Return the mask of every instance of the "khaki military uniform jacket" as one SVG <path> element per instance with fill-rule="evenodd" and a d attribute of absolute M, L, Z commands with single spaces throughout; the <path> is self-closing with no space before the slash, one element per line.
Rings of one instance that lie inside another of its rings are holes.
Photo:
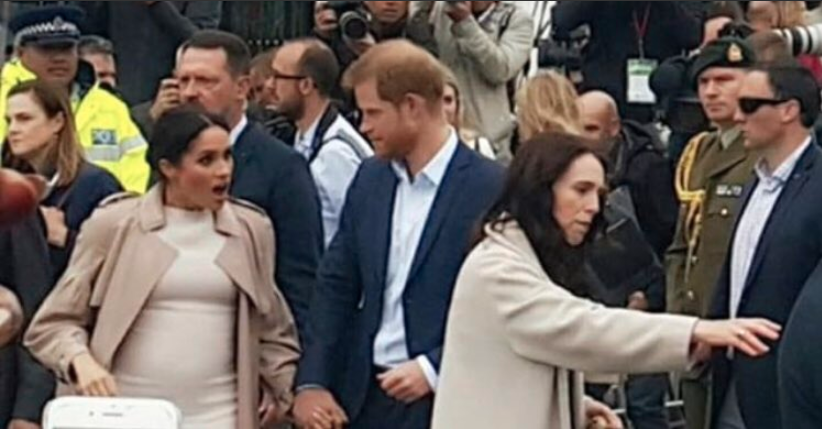
<path fill-rule="evenodd" d="M 692 140 L 685 152 L 677 172 L 677 190 L 681 204 L 679 221 L 673 243 L 666 257 L 668 311 L 672 313 L 705 317 L 710 309 L 716 284 L 728 254 L 734 223 L 741 208 L 744 188 L 753 178 L 755 158 L 747 153 L 744 147 L 744 138 L 734 129 L 723 136 L 718 133 L 703 134 Z M 733 141 L 723 149 L 722 138 Z"/>

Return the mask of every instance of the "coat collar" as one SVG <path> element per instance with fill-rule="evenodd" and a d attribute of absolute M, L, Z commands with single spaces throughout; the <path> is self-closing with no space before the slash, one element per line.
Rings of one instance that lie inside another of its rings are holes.
<path fill-rule="evenodd" d="M 159 230 L 165 227 L 167 223 L 166 220 L 164 198 L 164 187 L 161 183 L 152 188 L 142 201 L 139 208 L 139 218 L 141 227 L 144 232 L 151 232 Z M 222 208 L 215 212 L 215 230 L 224 235 L 235 237 L 241 235 L 242 231 L 242 226 L 235 212 L 230 209 L 229 203 L 225 203 Z"/>

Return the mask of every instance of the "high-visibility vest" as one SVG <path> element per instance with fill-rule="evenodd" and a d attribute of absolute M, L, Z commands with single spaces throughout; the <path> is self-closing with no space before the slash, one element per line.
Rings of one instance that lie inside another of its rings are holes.
<path fill-rule="evenodd" d="M 149 182 L 150 170 L 146 160 L 148 145 L 133 121 L 128 106 L 113 94 L 95 84 L 85 94 L 72 96 L 72 107 L 79 140 L 89 161 L 111 172 L 120 182 L 125 189 L 132 192 L 145 193 Z M 9 93 L 13 87 L 23 82 L 36 79 L 35 75 L 24 67 L 19 60 L 12 60 L 3 67 L 0 88 L 0 141 L 5 141 L 7 133 L 8 124 L 5 118 Z"/>

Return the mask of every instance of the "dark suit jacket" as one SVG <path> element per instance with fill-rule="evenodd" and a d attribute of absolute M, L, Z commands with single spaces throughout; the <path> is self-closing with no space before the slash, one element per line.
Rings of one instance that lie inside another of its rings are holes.
<path fill-rule="evenodd" d="M 316 273 L 324 246 L 324 240 L 319 199 L 313 179 L 304 158 L 281 142 L 270 136 L 258 124 L 250 123 L 243 132 L 234 147 L 235 169 L 231 194 L 235 197 L 249 201 L 264 209 L 269 216 L 275 228 L 276 254 L 275 277 L 277 285 L 283 293 L 294 314 L 299 332 L 303 334 L 311 298 L 316 282 Z"/>
<path fill-rule="evenodd" d="M 822 191 L 822 151 L 814 144 L 803 155 L 774 208 L 755 254 L 738 312 L 738 317 L 763 317 L 782 325 L 787 323 L 797 298 L 806 282 L 822 258 L 822 204 L 818 204 Z M 781 344 L 777 342 L 768 356 L 754 360 L 738 354 L 733 361 L 729 360 L 726 352 L 718 352 L 713 362 L 714 377 L 713 418 L 717 418 L 724 402 L 732 377 L 736 379 L 740 408 L 748 429 L 777 429 L 781 428 L 777 386 L 777 365 Z M 713 307 L 712 318 L 724 319 L 729 317 L 731 256 L 729 256 L 720 278 Z M 746 191 L 743 201 L 748 205 L 757 180 Z"/>
<path fill-rule="evenodd" d="M 390 163 L 372 158 L 364 163 L 352 185 L 342 214 L 340 230 L 331 245 L 320 269 L 317 292 L 312 303 L 310 323 L 303 356 L 298 373 L 297 386 L 319 386 L 330 390 L 353 420 L 362 409 L 372 373 L 374 340 L 381 325 L 395 199 L 398 179 Z M 437 369 L 440 365 L 445 326 L 453 288 L 459 271 L 468 252 L 471 236 L 483 215 L 497 197 L 502 184 L 502 168 L 460 144 L 438 192 L 417 251 L 403 298 L 407 346 L 411 359 L 424 354 Z"/>
<path fill-rule="evenodd" d="M 62 275 L 68 265 L 69 259 L 73 251 L 82 224 L 89 218 L 100 203 L 106 198 L 116 193 L 123 191 L 122 187 L 115 177 L 105 170 L 87 162 L 82 168 L 78 176 L 71 185 L 55 188 L 43 203 L 44 206 L 57 208 L 64 211 L 69 233 L 66 246 L 62 248 L 50 246 L 50 253 L 55 284 Z"/>
<path fill-rule="evenodd" d="M 53 285 L 47 245 L 42 222 L 36 217 L 32 217 L 10 228 L 0 230 L 0 283 L 15 293 L 21 303 L 27 324 L 50 291 Z M 5 428 L 11 419 L 20 419 L 32 422 L 40 422 L 43 409 L 48 400 L 53 396 L 55 385 L 54 377 L 46 369 L 39 365 L 20 344 L 0 349 L 0 426 Z"/>
<path fill-rule="evenodd" d="M 784 333 L 779 363 L 779 387 L 783 427 L 793 429 L 818 429 L 822 420 L 822 328 L 822 265 L 820 265 L 807 283 L 795 307 L 789 323 Z"/>

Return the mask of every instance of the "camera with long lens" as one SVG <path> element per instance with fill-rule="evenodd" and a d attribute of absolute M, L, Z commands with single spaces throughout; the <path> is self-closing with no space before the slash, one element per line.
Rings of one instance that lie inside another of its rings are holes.
<path fill-rule="evenodd" d="M 327 6 L 337 13 L 340 30 L 343 37 L 352 40 L 363 40 L 369 35 L 370 29 L 370 17 L 362 1 L 329 1 Z"/>
<path fill-rule="evenodd" d="M 794 56 L 809 55 L 822 56 L 822 24 L 815 24 L 817 25 L 804 26 L 778 30 L 774 30 L 785 40 Z"/>

